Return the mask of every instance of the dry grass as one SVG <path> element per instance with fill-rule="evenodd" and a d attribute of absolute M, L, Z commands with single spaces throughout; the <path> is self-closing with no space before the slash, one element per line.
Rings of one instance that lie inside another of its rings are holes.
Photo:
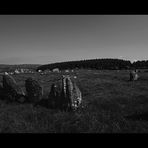
<path fill-rule="evenodd" d="M 128 71 L 111 71 L 107 70 L 103 71 L 97 70 L 79 70 L 74 73 L 78 76 L 77 80 L 76 80 L 79 87 L 82 92 L 83 98 L 83 103 L 85 104 L 85 108 L 81 109 L 74 113 L 67 112 L 63 112 L 55 110 L 48 109 L 41 106 L 34 107 L 29 104 L 21 104 L 15 103 L 7 104 L 1 100 L 0 105 L 0 132 L 3 133 L 55 133 L 141 133 L 148 132 L 148 73 L 144 72 L 139 73 L 140 77 L 139 81 L 132 82 L 128 81 L 129 77 Z M 24 84 L 26 79 L 31 76 L 39 81 L 43 87 L 45 96 L 46 97 L 50 90 L 50 87 L 53 82 L 61 76 L 57 73 L 52 73 L 47 75 L 31 74 L 24 74 L 14 75 L 14 77 L 19 84 L 25 91 Z M 0 79 L 1 82 L 1 76 Z"/>

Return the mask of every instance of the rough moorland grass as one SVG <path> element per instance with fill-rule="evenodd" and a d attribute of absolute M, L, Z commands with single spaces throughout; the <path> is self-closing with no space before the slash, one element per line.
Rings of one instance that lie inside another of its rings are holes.
<path fill-rule="evenodd" d="M 140 77 L 139 81 L 132 82 L 128 81 L 129 79 L 129 75 L 128 71 L 117 71 L 83 70 L 79 70 L 74 73 L 78 77 L 76 81 L 78 86 L 82 92 L 84 108 L 82 108 L 75 112 L 63 112 L 55 110 L 48 109 L 42 106 L 33 107 L 31 104 L 24 104 L 12 103 L 6 104 L 4 101 L 0 100 L 0 132 L 3 133 L 131 133 L 148 132 L 148 73 L 144 72 L 139 73 Z M 14 75 L 15 79 L 19 84 L 25 90 L 24 84 L 26 79 L 31 76 L 40 82 L 44 89 L 45 99 L 50 90 L 51 84 L 59 78 L 60 74 L 56 73 L 52 73 L 47 75 L 31 74 L 24 74 Z M 132 121 L 132 116 L 139 115 L 142 116 Z M 141 115 L 144 114 L 144 117 Z"/>

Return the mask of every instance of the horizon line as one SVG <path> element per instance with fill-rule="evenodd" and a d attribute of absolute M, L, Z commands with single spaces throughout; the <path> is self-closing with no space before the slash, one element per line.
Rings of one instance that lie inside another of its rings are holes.
<path fill-rule="evenodd" d="M 32 63 L 26 64 L 28 63 L 18 64 L 14 63 L 16 64 L 5 64 L 1 63 L 3 64 L 0 63 L 0 65 L 41 65 L 52 64 L 57 63 L 70 62 L 79 61 L 88 60 L 101 59 L 116 59 L 120 60 L 131 61 L 129 62 L 133 63 L 137 61 L 148 61 L 146 60 L 131 60 L 119 58 L 95 58 L 91 59 L 85 59 L 81 60 L 83 59 L 77 60 L 67 61 L 63 61 L 53 62 L 41 64 L 40 62 L 40 64 L 38 63 L 30 64 Z"/>

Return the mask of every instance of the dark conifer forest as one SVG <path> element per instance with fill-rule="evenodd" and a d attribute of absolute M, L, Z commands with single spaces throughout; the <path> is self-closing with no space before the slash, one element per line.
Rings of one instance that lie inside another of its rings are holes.
<path fill-rule="evenodd" d="M 55 68 L 59 68 L 60 70 L 71 69 L 96 69 L 101 70 L 105 69 L 109 70 L 126 69 L 128 69 L 132 67 L 132 63 L 131 62 L 127 60 L 117 59 L 91 59 L 87 60 L 73 61 L 71 61 L 55 63 L 48 64 L 39 66 L 36 71 L 41 70 L 43 71 L 47 69 L 51 70 Z M 136 63 L 134 63 L 134 66 L 137 67 Z"/>
<path fill-rule="evenodd" d="M 137 61 L 132 63 L 128 60 L 118 59 L 105 58 L 107 59 L 93 59 L 85 60 L 75 61 L 71 61 L 55 63 L 48 64 L 37 67 L 37 71 L 40 70 L 42 70 L 43 71 L 48 69 L 51 70 L 55 68 L 59 68 L 60 70 L 71 69 L 88 69 L 105 70 L 121 70 L 134 68 L 137 69 L 144 69 L 148 68 L 148 60 Z"/>

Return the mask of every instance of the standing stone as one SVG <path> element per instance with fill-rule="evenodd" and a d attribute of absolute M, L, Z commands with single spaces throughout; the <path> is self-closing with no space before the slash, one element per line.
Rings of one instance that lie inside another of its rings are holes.
<path fill-rule="evenodd" d="M 49 92 L 48 99 L 48 107 L 52 108 L 53 109 L 61 109 L 62 111 L 63 106 L 63 102 L 62 102 L 64 97 L 64 93 L 63 90 L 64 92 L 62 85 L 63 79 L 61 79 L 51 85 L 50 94 Z"/>
<path fill-rule="evenodd" d="M 52 107 L 53 108 L 58 108 L 62 110 L 75 110 L 80 106 L 82 99 L 81 91 L 79 89 L 75 83 L 76 82 L 72 82 L 70 77 L 68 76 L 63 76 L 63 78 L 59 81 L 51 86 L 51 90 L 48 97 L 49 103 Z"/>
<path fill-rule="evenodd" d="M 20 98 L 22 100 L 23 97 L 25 100 L 25 94 L 21 88 L 20 86 L 19 88 L 19 86 L 16 82 L 12 76 L 8 75 L 3 75 L 3 88 L 5 93 L 5 97 L 6 96 L 8 100 L 13 101 L 19 101 Z"/>
<path fill-rule="evenodd" d="M 35 103 L 39 102 L 42 98 L 43 94 L 43 90 L 39 83 L 35 80 L 31 79 L 33 78 L 28 78 L 25 82 L 26 91 L 26 95 L 29 102 Z"/>
<path fill-rule="evenodd" d="M 61 101 L 61 109 L 66 110 L 72 109 L 70 108 L 71 104 L 70 106 L 71 101 L 70 103 L 70 98 L 68 97 L 69 95 L 68 86 L 66 82 L 67 82 L 66 79 L 67 81 L 67 77 L 65 76 L 63 76 L 62 81 L 62 90 L 60 95 Z"/>
<path fill-rule="evenodd" d="M 48 106 L 52 108 L 59 108 L 60 104 L 60 100 L 59 102 L 60 96 L 60 91 L 59 93 L 60 87 L 59 89 L 58 85 L 54 84 L 52 84 L 50 92 L 48 98 L 51 98 L 49 99 L 48 99 L 48 103 L 49 105 Z"/>
<path fill-rule="evenodd" d="M 67 97 L 69 101 L 69 103 L 68 108 L 74 110 L 76 110 L 79 106 L 81 104 L 82 98 L 81 92 L 77 86 L 76 83 L 71 81 L 70 77 L 67 77 L 66 80 L 67 93 Z"/>
<path fill-rule="evenodd" d="M 134 80 L 138 80 L 139 76 L 138 74 L 138 70 L 135 70 L 135 75 Z"/>
<path fill-rule="evenodd" d="M 131 71 L 130 74 L 130 81 L 133 81 L 138 80 L 139 76 L 138 75 L 138 71 L 136 69 L 135 71 Z"/>

